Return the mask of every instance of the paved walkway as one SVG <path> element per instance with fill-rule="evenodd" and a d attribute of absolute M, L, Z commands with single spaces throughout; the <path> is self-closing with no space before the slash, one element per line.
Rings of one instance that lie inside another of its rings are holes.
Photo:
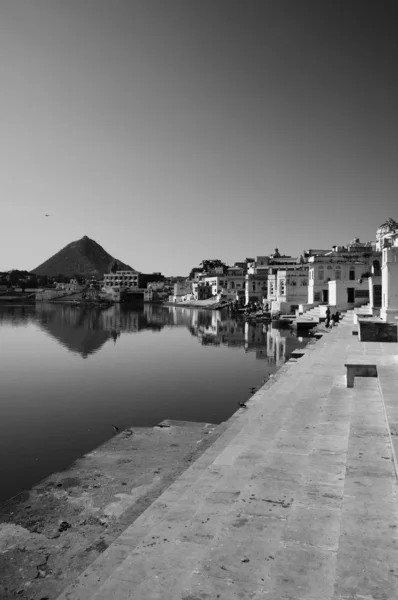
<path fill-rule="evenodd" d="M 391 441 L 394 437 L 394 424 L 388 427 L 386 418 L 398 421 L 398 400 L 393 399 L 398 379 L 398 348 L 396 344 L 360 343 L 353 334 L 353 315 L 347 315 L 339 326 L 328 332 L 297 361 L 286 365 L 275 383 L 258 391 L 245 409 L 240 409 L 230 421 L 230 426 L 211 448 L 160 497 L 60 596 L 58 600 L 211 600 L 258 600 L 392 600 L 398 598 L 398 521 L 397 486 Z M 378 378 L 357 378 L 353 389 L 346 388 L 344 363 L 350 359 L 375 361 L 380 367 L 389 403 L 384 403 Z"/>

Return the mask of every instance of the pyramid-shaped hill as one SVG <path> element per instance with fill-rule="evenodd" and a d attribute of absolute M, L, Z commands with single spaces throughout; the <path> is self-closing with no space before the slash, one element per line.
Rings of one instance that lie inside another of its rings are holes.
<path fill-rule="evenodd" d="M 93 276 L 98 277 L 102 277 L 104 273 L 108 273 L 116 260 L 121 270 L 133 270 L 130 266 L 116 259 L 106 252 L 103 247 L 93 240 L 85 236 L 80 239 L 70 243 L 46 261 L 30 272 L 39 275 L 56 276 L 60 274 L 69 277 L 76 275 L 87 277 Z"/>

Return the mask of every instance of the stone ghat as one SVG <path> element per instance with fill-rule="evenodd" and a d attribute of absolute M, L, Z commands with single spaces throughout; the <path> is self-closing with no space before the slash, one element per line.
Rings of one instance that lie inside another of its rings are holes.
<path fill-rule="evenodd" d="M 77 461 L 68 469 L 50 476 L 29 491 L 23 492 L 0 506 L 0 598 L 4 600 L 14 598 L 28 599 L 55 598 L 86 568 L 93 563 L 120 534 L 161 495 L 164 490 L 201 455 L 222 432 L 226 425 L 171 421 L 164 421 L 157 427 L 127 429 Z"/>
<path fill-rule="evenodd" d="M 86 568 L 80 565 L 80 575 L 69 586 L 66 573 L 65 588 L 57 600 L 156 600 L 243 600 L 339 600 L 371 598 L 382 600 L 398 599 L 398 516 L 395 437 L 398 430 L 398 402 L 395 391 L 398 380 L 397 346 L 391 343 L 361 342 L 353 334 L 353 314 L 347 314 L 339 326 L 323 331 L 322 338 L 307 345 L 303 356 L 294 358 L 281 368 L 276 377 L 257 392 L 246 405 L 234 414 L 212 444 L 187 468 L 137 517 L 125 522 L 125 530 Z M 355 377 L 355 387 L 347 388 L 346 367 L 347 363 L 376 365 L 378 377 Z M 50 559 L 45 557 L 36 570 L 40 574 L 25 597 L 40 600 L 33 592 L 36 581 L 47 580 L 46 596 L 52 600 L 51 581 L 54 577 Z"/>

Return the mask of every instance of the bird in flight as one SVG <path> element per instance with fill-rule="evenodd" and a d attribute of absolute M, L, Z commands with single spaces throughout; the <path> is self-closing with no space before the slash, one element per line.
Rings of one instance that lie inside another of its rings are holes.
<path fill-rule="evenodd" d="M 45 214 L 46 217 L 52 216 L 49 214 Z"/>

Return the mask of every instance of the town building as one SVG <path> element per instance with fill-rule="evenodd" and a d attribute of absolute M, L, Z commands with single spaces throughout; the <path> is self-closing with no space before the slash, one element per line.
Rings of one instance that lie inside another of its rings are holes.
<path fill-rule="evenodd" d="M 300 257 L 294 257 L 280 254 L 279 250 L 276 248 L 274 252 L 268 256 L 264 255 L 257 256 L 256 260 L 248 264 L 247 274 L 245 280 L 245 303 L 256 302 L 266 307 L 270 308 L 270 302 L 267 302 L 268 298 L 268 279 L 271 267 L 274 274 L 279 270 L 302 264 L 305 261 Z"/>
<path fill-rule="evenodd" d="M 136 289 L 139 287 L 138 283 L 139 277 L 139 273 L 134 270 L 119 270 L 114 273 L 109 273 L 104 275 L 102 287 L 105 292 L 111 288 L 115 291 L 120 291 L 120 288 L 125 289 Z"/>
<path fill-rule="evenodd" d="M 138 277 L 137 284 L 140 289 L 143 289 L 147 288 L 150 283 L 161 282 L 163 282 L 165 279 L 161 272 L 155 272 L 150 274 L 144 273 L 138 273 Z"/>
<path fill-rule="evenodd" d="M 267 292 L 268 276 L 268 268 L 266 272 L 260 272 L 248 273 L 245 278 L 245 304 L 256 302 L 263 305 L 266 300 L 268 296 Z"/>
<path fill-rule="evenodd" d="M 177 303 L 184 302 L 194 300 L 193 293 L 192 281 L 188 280 L 184 281 L 177 281 L 174 285 L 173 295 L 169 296 L 169 302 Z"/>
<path fill-rule="evenodd" d="M 81 291 L 87 287 L 86 285 L 80 284 L 78 280 L 75 278 L 71 278 L 69 282 L 70 283 L 56 283 L 55 286 L 55 290 L 59 291 L 61 290 L 66 292 L 75 293 Z"/>
<path fill-rule="evenodd" d="M 381 253 L 377 250 L 374 242 L 361 243 L 358 238 L 354 238 L 347 246 L 333 246 L 331 251 L 317 255 L 308 256 L 309 274 L 308 297 L 307 303 L 312 306 L 322 304 L 328 304 L 340 310 L 344 310 L 365 304 L 369 302 L 369 283 L 368 278 L 373 274 L 380 275 L 380 259 Z"/>
<path fill-rule="evenodd" d="M 297 265 L 283 268 L 279 268 L 269 267 L 268 282 L 267 281 L 268 288 L 267 299 L 269 303 L 269 307 L 272 313 L 280 312 L 284 314 L 295 313 L 299 306 L 307 301 L 308 293 L 308 265 Z"/>
<path fill-rule="evenodd" d="M 210 287 L 211 291 L 210 295 L 218 298 L 219 300 L 232 301 L 244 299 L 245 289 L 245 269 L 238 267 L 231 267 L 224 270 L 224 274 L 215 269 L 208 273 L 203 273 L 199 279 L 199 281 Z"/>
<path fill-rule="evenodd" d="M 204 300 L 209 299 L 212 295 L 212 287 L 207 283 L 203 281 L 193 281 L 192 284 L 193 295 L 195 300 Z"/>
<path fill-rule="evenodd" d="M 382 299 L 380 313 L 382 320 L 388 323 L 397 324 L 398 312 L 398 223 L 390 218 L 378 228 L 376 235 L 376 241 L 377 247 L 382 253 L 381 277 Z M 371 287 L 373 282 L 370 282 Z"/>

